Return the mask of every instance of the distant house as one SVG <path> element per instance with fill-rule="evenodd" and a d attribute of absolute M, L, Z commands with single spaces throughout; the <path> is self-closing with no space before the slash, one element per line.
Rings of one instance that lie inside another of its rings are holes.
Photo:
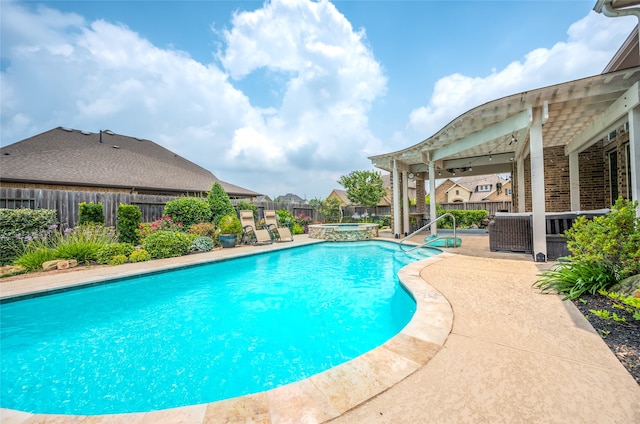
<path fill-rule="evenodd" d="M 354 205 L 348 198 L 346 190 L 335 189 L 327 196 L 327 200 L 328 199 L 334 198 L 339 200 L 341 207 L 353 207 L 355 212 L 359 213 L 364 212 L 365 208 L 358 205 Z M 387 193 L 376 206 L 374 214 L 378 215 L 389 215 L 391 212 L 391 198 L 388 187 L 385 187 Z"/>
<path fill-rule="evenodd" d="M 483 175 L 479 176 L 462 177 L 455 179 L 446 179 L 439 184 L 436 188 L 436 203 L 474 202 L 493 201 L 511 201 L 511 181 L 503 178 L 497 175 Z"/>
<path fill-rule="evenodd" d="M 286 193 L 288 194 L 281 196 L 276 197 L 276 201 L 280 202 L 299 203 L 306 203 L 306 200 L 305 200 L 300 197 L 296 195 L 291 193 Z"/>
<path fill-rule="evenodd" d="M 209 171 L 149 140 L 121 135 L 108 130 L 97 133 L 59 127 L 1 148 L 0 153 L 0 187 L 112 192 L 124 192 L 141 194 L 180 195 L 208 192 L 216 181 L 220 183 L 231 198 L 255 199 L 259 193 L 219 180 Z"/>
<path fill-rule="evenodd" d="M 115 214 L 120 203 L 138 205 L 143 213 L 143 220 L 148 221 L 161 216 L 165 202 L 174 198 L 187 195 L 206 195 L 215 182 L 219 182 L 231 199 L 255 200 L 259 193 L 220 180 L 211 172 L 149 140 L 121 135 L 108 130 L 96 133 L 59 127 L 1 148 L 0 153 L 0 208 L 56 209 L 61 223 L 73 226 L 77 219 L 78 202 L 91 201 L 103 203 L 107 225 L 115 225 Z"/>

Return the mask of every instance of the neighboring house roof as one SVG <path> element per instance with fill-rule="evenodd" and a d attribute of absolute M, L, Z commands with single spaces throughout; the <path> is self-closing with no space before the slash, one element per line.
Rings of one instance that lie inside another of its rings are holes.
<path fill-rule="evenodd" d="M 276 200 L 290 202 L 299 203 L 303 203 L 306 201 L 300 197 L 296 195 L 291 193 L 287 193 L 286 195 L 277 197 Z"/>
<path fill-rule="evenodd" d="M 348 206 L 352 204 L 350 200 L 348 198 L 346 190 L 334 189 L 327 198 L 337 197 L 341 201 L 341 205 L 346 206 Z"/>
<path fill-rule="evenodd" d="M 0 153 L 0 181 L 8 181 L 25 183 L 126 188 L 137 190 L 172 192 L 208 192 L 217 180 L 231 197 L 256 197 L 259 193 L 219 180 L 209 171 L 151 141 L 122 135 L 107 131 L 95 133 L 59 127 L 1 148 Z"/>

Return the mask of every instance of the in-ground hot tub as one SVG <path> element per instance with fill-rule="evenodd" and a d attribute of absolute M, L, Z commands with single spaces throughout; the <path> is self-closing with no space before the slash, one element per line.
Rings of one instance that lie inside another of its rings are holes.
<path fill-rule="evenodd" d="M 378 237 L 378 225 L 371 223 L 348 223 L 340 224 L 336 223 L 334 224 L 316 224 L 308 226 L 309 232 L 309 238 L 318 239 L 322 239 L 332 241 L 359 241 L 372 239 Z"/>

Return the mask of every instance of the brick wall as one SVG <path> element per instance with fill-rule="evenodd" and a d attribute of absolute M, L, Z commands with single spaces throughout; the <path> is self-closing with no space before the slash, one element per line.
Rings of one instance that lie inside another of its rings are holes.
<path fill-rule="evenodd" d="M 625 131 L 623 126 L 617 130 L 617 137 L 609 141 L 607 136 L 579 154 L 580 204 L 580 210 L 588 210 L 609 208 L 615 200 L 611 198 L 609 155 L 610 151 L 617 151 L 617 162 L 618 172 L 614 177 L 619 193 L 623 197 L 628 197 L 627 175 L 628 169 L 626 150 L 629 140 L 629 134 Z M 569 157 L 564 155 L 564 146 L 544 148 L 545 206 L 547 212 L 561 212 L 570 210 L 570 192 Z M 530 156 L 524 160 L 525 202 L 525 211 L 532 211 L 531 196 L 531 171 Z M 518 177 L 515 163 L 512 167 L 513 203 L 514 210 L 518 210 L 517 185 Z"/>

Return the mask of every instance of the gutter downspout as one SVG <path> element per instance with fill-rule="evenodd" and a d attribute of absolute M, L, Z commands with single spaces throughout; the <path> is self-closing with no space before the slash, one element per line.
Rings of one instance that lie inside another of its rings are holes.
<path fill-rule="evenodd" d="M 608 17 L 618 17 L 635 15 L 640 21 L 640 8 L 615 9 L 611 7 L 611 2 L 603 1 L 598 1 L 594 9 L 595 11 L 604 15 Z"/>
<path fill-rule="evenodd" d="M 629 16 L 634 15 L 638 20 L 638 24 L 640 25 L 640 7 L 630 7 L 626 9 L 615 9 L 611 6 L 612 0 L 598 0 L 593 8 L 596 12 L 601 13 L 605 16 L 611 18 L 618 18 L 624 16 Z"/>
<path fill-rule="evenodd" d="M 598 0 L 595 5 L 593 10 L 606 16 L 615 18 L 616 17 L 630 16 L 635 15 L 640 25 L 640 8 L 615 9 L 611 7 L 612 1 L 602 0 Z"/>

